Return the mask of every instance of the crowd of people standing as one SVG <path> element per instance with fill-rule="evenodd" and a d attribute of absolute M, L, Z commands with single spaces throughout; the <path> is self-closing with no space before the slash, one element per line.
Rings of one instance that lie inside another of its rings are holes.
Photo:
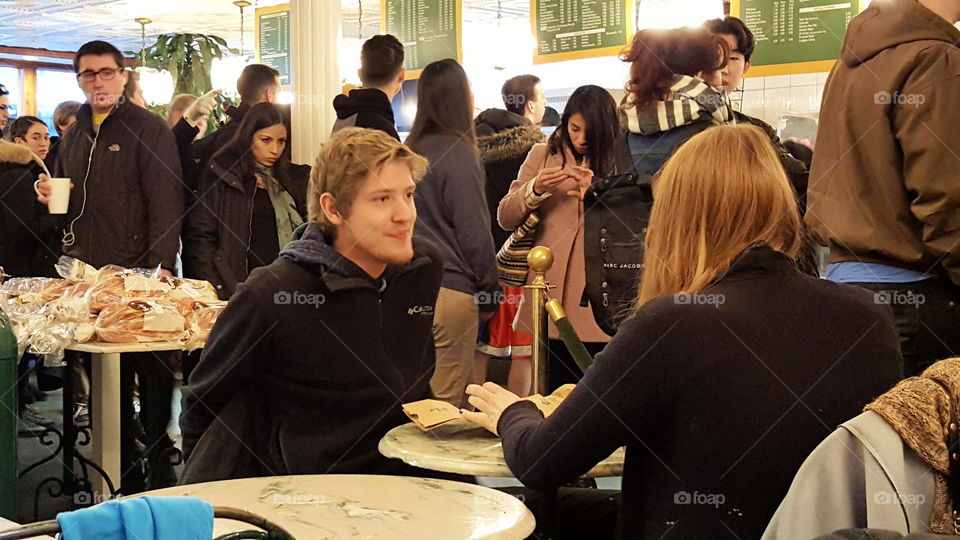
<path fill-rule="evenodd" d="M 468 74 L 455 59 L 432 62 L 420 74 L 413 128 L 401 144 L 391 105 L 405 78 L 403 45 L 391 35 L 374 36 L 362 46 L 361 86 L 333 100 L 338 122 L 311 165 L 291 162 L 289 109 L 277 105 L 279 74 L 265 65 L 248 65 L 238 81 L 240 104 L 226 111 L 231 121 L 204 136 L 215 95 L 177 97 L 166 120 L 137 105 L 138 89 L 117 48 L 98 40 L 79 48 L 73 66 L 88 101 L 56 117 L 57 144 L 41 120 L 24 115 L 11 123 L 10 142 L 0 142 L 0 264 L 13 276 L 47 276 L 61 252 L 97 266 L 112 264 L 207 280 L 228 303 L 201 355 L 183 359 L 183 482 L 281 474 L 342 473 L 437 475 L 383 458 L 376 444 L 388 430 L 406 421 L 400 404 L 431 397 L 459 408 L 464 418 L 499 434 L 510 470 L 528 487 L 550 490 L 568 485 L 619 446 L 627 450 L 622 491 L 572 490 L 555 513 L 562 536 L 589 530 L 598 537 L 774 537 L 803 521 L 805 535 L 890 523 L 857 505 L 858 466 L 843 470 L 849 481 L 837 507 L 851 510 L 817 527 L 818 505 L 801 492 L 856 426 L 867 426 L 913 456 L 913 470 L 933 473 L 939 489 L 951 474 L 896 411 L 915 405 L 941 438 L 960 379 L 949 360 L 958 341 L 958 194 L 949 164 L 960 153 L 949 134 L 960 8 L 939 0 L 884 0 L 875 3 L 850 23 L 843 52 L 826 85 L 817 150 L 811 159 L 764 122 L 736 110 L 729 99 L 749 69 L 756 40 L 743 21 L 728 16 L 695 28 L 639 30 L 622 56 L 629 80 L 620 104 L 605 88 L 588 84 L 574 90 L 549 136 L 541 128 L 547 102 L 543 81 L 531 74 L 509 78 L 502 87 L 503 108 L 476 113 Z M 523 397 L 530 394 L 531 305 L 523 286 L 499 284 L 497 251 L 525 227 L 554 255 L 546 280 L 594 362 L 585 374 L 552 325 L 548 335 L 549 390 L 574 382 L 575 389 L 549 419 Z M 175 356 L 143 353 L 123 360 L 123 493 L 173 484 L 168 435 Z M 631 217 L 644 225 L 627 246 L 601 237 L 600 251 L 641 248 L 629 285 L 595 281 L 589 220 L 608 209 L 594 187 L 627 177 L 638 195 Z M 46 212 L 50 176 L 72 178 L 69 211 L 59 218 Z M 878 91 L 931 93 L 924 108 L 862 101 Z M 485 380 L 493 357 L 512 360 L 505 386 Z M 134 375 L 141 381 L 139 424 L 132 406 Z M 827 274 L 820 277 L 817 243 L 828 247 Z M 905 529 L 943 532 L 941 518 Z M 607 301 L 621 311 L 610 330 Z M 948 507 L 939 497 L 932 512 L 942 518 Z M 710 505 L 688 499 L 690 494 L 712 496 Z"/>

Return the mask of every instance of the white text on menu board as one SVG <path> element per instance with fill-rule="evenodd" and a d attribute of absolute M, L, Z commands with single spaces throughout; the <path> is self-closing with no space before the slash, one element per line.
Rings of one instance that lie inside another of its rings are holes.
<path fill-rule="evenodd" d="M 430 42 L 446 40 L 456 31 L 456 0 L 392 0 L 387 2 L 387 32 L 398 37 L 405 49 L 405 60 L 404 64 L 407 69 L 419 69 L 431 61 L 439 60 L 442 58 L 421 59 L 421 46 Z M 432 6 L 436 8 L 438 17 L 435 19 L 430 16 Z M 456 57 L 455 51 L 450 51 L 449 57 Z"/>
<path fill-rule="evenodd" d="M 622 32 L 623 18 L 622 1 L 598 0 L 542 0 L 538 6 L 537 20 L 540 32 L 547 34 L 541 38 L 539 45 L 541 54 L 564 52 L 594 48 L 603 46 L 604 37 Z"/>

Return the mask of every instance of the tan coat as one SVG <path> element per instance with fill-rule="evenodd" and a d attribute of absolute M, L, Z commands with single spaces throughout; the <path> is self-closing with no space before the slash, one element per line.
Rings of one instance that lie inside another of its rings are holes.
<path fill-rule="evenodd" d="M 550 247 L 554 256 L 554 264 L 546 274 L 548 282 L 557 287 L 550 290 L 550 297 L 559 299 L 580 339 L 585 342 L 607 342 L 611 339 L 596 324 L 591 308 L 580 306 L 585 284 L 585 271 L 583 238 L 584 232 L 584 211 L 582 201 L 565 193 L 578 188 L 577 183 L 571 179 L 560 185 L 555 193 L 530 204 L 528 195 L 541 169 L 562 165 L 558 154 L 547 156 L 547 144 L 536 144 L 530 151 L 507 195 L 501 200 L 498 210 L 498 221 L 504 229 L 513 230 L 521 224 L 529 213 L 536 209 L 540 211 L 542 220 L 538 228 L 536 245 Z M 518 320 L 514 325 L 517 330 L 530 332 L 531 311 L 529 294 L 525 293 Z M 556 329 L 551 323 L 548 331 L 551 338 L 559 338 Z M 568 167 L 576 162 L 569 153 L 566 161 Z M 528 284 L 532 279 L 532 272 L 528 277 Z"/>

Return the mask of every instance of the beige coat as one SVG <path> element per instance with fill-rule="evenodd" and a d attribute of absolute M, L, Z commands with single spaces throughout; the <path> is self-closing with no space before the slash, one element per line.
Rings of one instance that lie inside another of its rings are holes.
<path fill-rule="evenodd" d="M 611 339 L 596 324 L 591 308 L 579 306 L 585 287 L 584 237 L 584 210 L 582 201 L 565 193 L 578 188 L 577 183 L 570 178 L 560 185 L 554 194 L 539 198 L 531 196 L 533 184 L 542 167 L 555 167 L 561 165 L 561 157 L 555 154 L 547 157 L 547 144 L 536 144 L 530 151 L 508 193 L 501 201 L 498 208 L 498 220 L 503 229 L 515 230 L 534 209 L 540 210 L 542 220 L 538 228 L 536 245 L 550 247 L 554 256 L 554 264 L 546 274 L 547 282 L 557 287 L 550 290 L 550 297 L 559 299 L 580 339 L 585 342 L 607 342 Z M 531 311 L 529 293 L 525 293 L 518 320 L 514 325 L 517 330 L 530 332 Z M 556 328 L 550 323 L 548 332 L 551 338 L 558 338 Z M 568 167 L 576 163 L 569 153 L 566 161 Z M 528 277 L 528 284 L 532 279 L 532 272 Z"/>

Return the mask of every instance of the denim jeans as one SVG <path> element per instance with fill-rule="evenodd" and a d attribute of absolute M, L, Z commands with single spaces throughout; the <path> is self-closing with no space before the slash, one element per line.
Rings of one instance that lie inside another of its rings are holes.
<path fill-rule="evenodd" d="M 936 361 L 960 355 L 960 288 L 946 279 L 932 278 L 918 282 L 902 283 L 851 283 L 875 292 L 875 302 L 890 305 L 894 314 L 904 365 L 904 373 L 906 377 L 918 375 L 927 367 Z"/>

